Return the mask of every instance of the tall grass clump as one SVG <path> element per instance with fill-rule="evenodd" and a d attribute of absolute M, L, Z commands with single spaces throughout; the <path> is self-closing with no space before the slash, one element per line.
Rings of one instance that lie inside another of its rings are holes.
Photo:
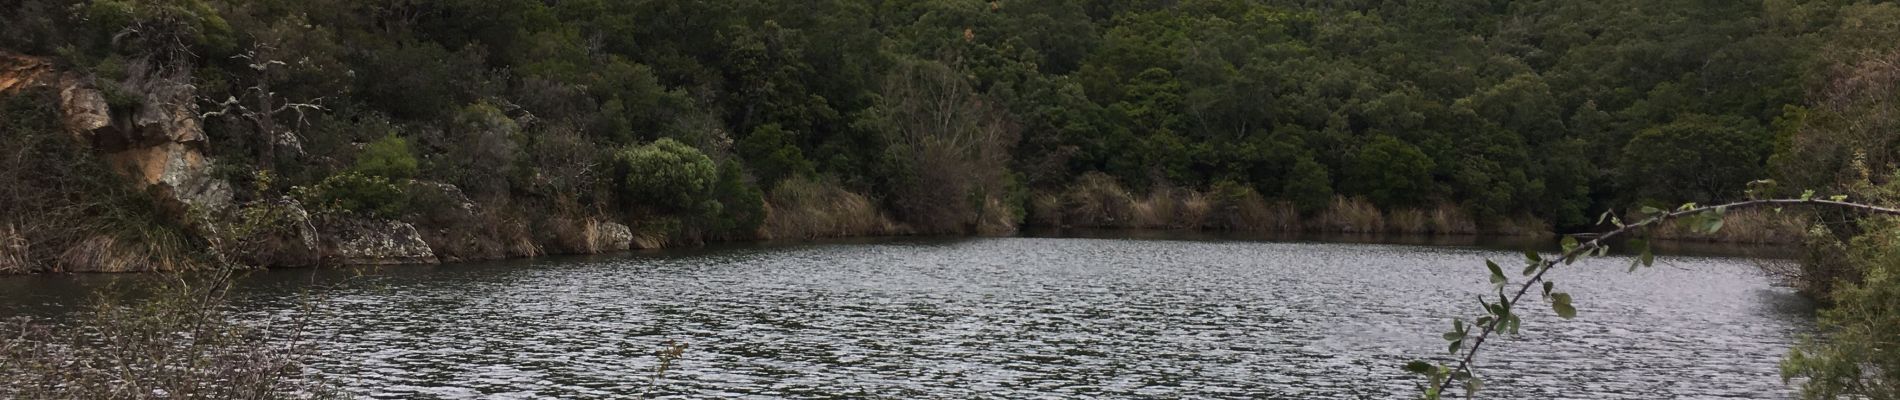
<path fill-rule="evenodd" d="M 1327 208 L 1320 213 L 1312 222 L 1315 229 L 1327 232 L 1348 233 L 1379 233 L 1385 231 L 1386 222 L 1381 211 L 1369 201 L 1361 197 L 1348 198 L 1343 196 L 1335 196 L 1328 204 Z"/>
<path fill-rule="evenodd" d="M 819 181 L 797 176 L 781 180 L 767 196 L 765 221 L 759 230 L 759 236 L 766 239 L 806 239 L 830 237 L 889 235 L 906 233 L 887 216 L 869 199 L 829 181 Z"/>
<path fill-rule="evenodd" d="M 1081 175 L 1062 195 L 1061 227 L 1095 227 L 1099 228 L 1128 227 L 1133 218 L 1134 198 L 1123 186 L 1112 177 L 1098 172 L 1092 172 Z"/>
<path fill-rule="evenodd" d="M 1214 228 L 1237 231 L 1270 232 L 1296 232 L 1300 230 L 1300 216 L 1292 204 L 1284 202 L 1270 203 L 1260 194 L 1250 187 L 1230 182 L 1224 182 L 1214 186 L 1210 196 L 1210 211 L 1205 220 L 1207 225 Z"/>

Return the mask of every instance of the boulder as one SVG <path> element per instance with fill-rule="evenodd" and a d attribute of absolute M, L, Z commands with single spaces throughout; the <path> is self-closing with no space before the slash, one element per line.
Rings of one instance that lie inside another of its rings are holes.
<path fill-rule="evenodd" d="M 592 231 L 595 232 L 593 246 L 596 253 L 625 251 L 629 250 L 633 240 L 632 230 L 626 225 L 614 222 L 600 221 L 589 221 Z"/>
<path fill-rule="evenodd" d="M 319 218 L 317 229 L 322 239 L 321 244 L 326 262 L 331 264 L 360 265 L 431 264 L 440 262 L 438 257 L 413 225 L 399 221 L 338 217 Z"/>

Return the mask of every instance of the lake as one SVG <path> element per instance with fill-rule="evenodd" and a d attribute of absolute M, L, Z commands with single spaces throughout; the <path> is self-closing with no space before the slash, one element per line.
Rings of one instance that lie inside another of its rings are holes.
<path fill-rule="evenodd" d="M 1471 317 L 1479 308 L 1474 296 L 1491 291 L 1482 260 L 1497 259 L 1514 277 L 1521 254 L 1501 246 L 1234 240 L 1213 238 L 1012 238 L 883 240 L 817 244 L 739 246 L 614 256 L 353 270 L 283 270 L 252 275 L 237 306 L 250 318 L 293 318 L 302 292 L 317 298 L 308 330 L 322 341 L 317 369 L 361 396 L 373 398 L 623 398 L 648 392 L 664 397 L 840 398 L 1410 398 L 1422 380 L 1399 370 L 1408 359 L 1445 356 L 1441 335 L 1455 316 Z M 1561 321 L 1540 301 L 1525 303 L 1523 334 L 1488 343 L 1478 365 L 1490 398 L 1656 399 L 1661 398 L 1791 398 L 1776 366 L 1789 347 L 1813 327 L 1813 307 L 1787 288 L 1775 287 L 1748 259 L 1716 256 L 1664 256 L 1655 267 L 1626 274 L 1628 259 L 1615 256 L 1558 268 L 1550 277 L 1576 297 L 1579 318 Z M 73 302 L 97 282 L 119 277 L 0 277 L 0 304 L 41 311 Z M 654 351 L 669 339 L 688 343 L 684 356 L 653 384 Z"/>

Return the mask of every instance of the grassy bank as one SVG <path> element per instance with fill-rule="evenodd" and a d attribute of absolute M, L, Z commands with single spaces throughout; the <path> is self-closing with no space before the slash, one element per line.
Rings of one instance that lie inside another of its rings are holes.
<path fill-rule="evenodd" d="M 1321 208 L 1303 212 L 1290 202 L 1268 200 L 1252 188 L 1230 184 L 1218 185 L 1205 191 L 1179 188 L 1159 188 L 1137 195 L 1109 176 L 1090 173 L 1063 190 L 1039 192 L 1031 197 L 1028 224 L 1035 227 L 1058 228 L 1217 230 L 1252 232 L 1288 232 L 1438 235 L 1500 234 L 1505 235 L 1542 235 L 1550 233 L 1549 225 L 1530 217 L 1489 219 L 1481 223 L 1459 207 L 1444 202 L 1428 207 L 1382 210 L 1364 198 L 1334 196 Z"/>

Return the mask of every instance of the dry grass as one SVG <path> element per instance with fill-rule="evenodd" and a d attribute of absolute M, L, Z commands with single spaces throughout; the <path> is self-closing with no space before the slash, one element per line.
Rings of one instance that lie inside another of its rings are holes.
<path fill-rule="evenodd" d="M 1473 218 L 1460 207 L 1450 203 L 1441 203 L 1431 210 L 1430 217 L 1434 233 L 1445 234 L 1476 234 L 1480 233 L 1479 227 Z"/>
<path fill-rule="evenodd" d="M 28 271 L 28 243 L 25 237 L 15 228 L 11 224 L 0 227 L 0 274 L 11 274 L 24 273 Z"/>
<path fill-rule="evenodd" d="M 1777 212 L 1771 209 L 1744 209 L 1729 213 L 1723 218 L 1724 227 L 1713 234 L 1699 232 L 1689 226 L 1687 220 L 1678 220 L 1672 223 L 1658 227 L 1651 232 L 1653 238 L 1668 240 L 1702 241 L 1736 243 L 1783 244 L 1800 242 L 1806 234 L 1808 227 L 1806 220 L 1801 215 L 1790 212 Z"/>
<path fill-rule="evenodd" d="M 1061 226 L 1068 227 L 1115 228 L 1132 226 L 1134 197 L 1113 178 L 1104 174 L 1092 172 L 1083 175 L 1062 194 Z"/>
<path fill-rule="evenodd" d="M 1479 233 L 1476 223 L 1460 207 L 1447 203 L 1442 203 L 1432 208 L 1411 208 L 1392 211 L 1386 215 L 1386 231 L 1390 233 L 1407 234 L 1466 235 Z"/>
<path fill-rule="evenodd" d="M 1498 235 L 1513 236 L 1548 236 L 1553 234 L 1553 228 L 1544 221 L 1528 215 L 1522 215 L 1515 218 L 1500 218 L 1489 221 L 1485 226 L 1485 233 Z"/>
<path fill-rule="evenodd" d="M 1322 232 L 1343 233 L 1377 233 L 1384 232 L 1386 223 L 1382 212 L 1368 201 L 1358 197 L 1348 198 L 1341 196 L 1335 196 L 1329 204 L 1312 222 L 1311 228 Z"/>
<path fill-rule="evenodd" d="M 829 182 L 820 182 L 802 178 L 791 178 L 780 182 L 769 194 L 766 203 L 766 218 L 758 233 L 762 239 L 807 239 L 832 237 L 894 235 L 907 232 L 889 218 L 870 199 Z M 635 239 L 643 247 L 665 244 L 651 236 Z M 992 213 L 986 210 L 985 213 L 1007 216 L 1007 212 Z"/>

